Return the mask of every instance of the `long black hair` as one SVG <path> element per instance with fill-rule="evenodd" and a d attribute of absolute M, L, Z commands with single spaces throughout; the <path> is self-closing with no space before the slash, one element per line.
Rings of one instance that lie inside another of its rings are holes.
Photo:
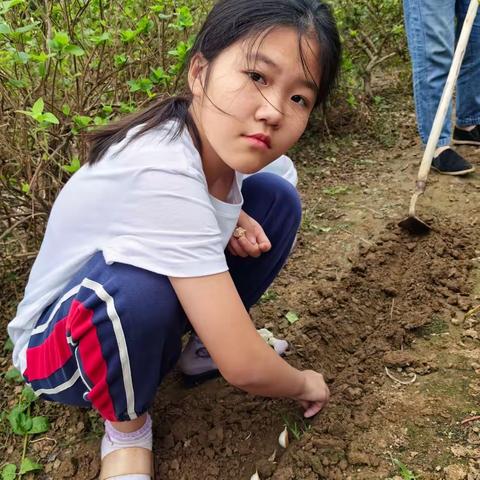
<path fill-rule="evenodd" d="M 222 51 L 238 41 L 250 37 L 254 38 L 276 27 L 291 27 L 298 32 L 300 53 L 306 75 L 308 74 L 301 45 L 302 36 L 314 36 L 320 46 L 319 64 L 321 77 L 317 92 L 316 105 L 324 104 L 336 82 L 341 60 L 341 45 L 338 31 L 330 8 L 319 0 L 220 0 L 215 5 L 207 17 L 197 36 L 186 63 L 188 66 L 194 54 L 201 54 L 210 64 Z M 193 137 L 196 147 L 200 150 L 201 145 L 199 133 L 189 112 L 189 108 L 192 100 L 191 93 L 153 101 L 149 107 L 102 128 L 89 132 L 86 137 L 89 144 L 87 163 L 92 164 L 100 160 L 110 146 L 122 141 L 131 127 L 143 125 L 141 129 L 132 136 L 131 140 L 169 120 L 177 120 L 175 130 L 171 132 L 172 138 L 178 137 L 186 126 Z"/>

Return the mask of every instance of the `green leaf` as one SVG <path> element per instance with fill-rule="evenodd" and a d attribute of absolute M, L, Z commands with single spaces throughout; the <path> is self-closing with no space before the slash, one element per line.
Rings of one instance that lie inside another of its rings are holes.
<path fill-rule="evenodd" d="M 107 31 L 99 35 L 93 35 L 89 37 L 90 41 L 96 45 L 98 45 L 102 43 L 107 43 L 111 41 L 112 37 L 111 33 Z"/>
<path fill-rule="evenodd" d="M 150 91 L 153 87 L 153 83 L 150 79 L 146 78 L 140 78 L 142 79 L 126 81 L 128 82 L 127 83 L 130 87 L 130 92 L 135 92 L 139 91 L 146 92 Z"/>
<path fill-rule="evenodd" d="M 69 116 L 71 112 L 71 109 L 69 105 L 65 104 L 62 107 L 62 112 L 65 116 Z"/>
<path fill-rule="evenodd" d="M 28 194 L 30 191 L 30 184 L 26 182 L 22 182 L 21 187 L 22 192 L 26 194 Z"/>
<path fill-rule="evenodd" d="M 25 413 L 25 410 L 29 405 L 19 404 L 11 410 L 7 417 L 13 432 L 18 435 L 25 435 L 29 432 L 32 427 L 32 420 L 30 416 Z"/>
<path fill-rule="evenodd" d="M 18 34 L 29 33 L 27 32 L 34 30 L 39 24 L 40 26 L 40 22 L 34 22 L 32 23 L 19 28 L 15 29 L 14 33 Z"/>
<path fill-rule="evenodd" d="M 48 112 L 44 114 L 43 113 L 41 121 L 46 122 L 52 124 L 59 124 L 59 120 L 58 119 L 55 115 L 49 112 Z"/>
<path fill-rule="evenodd" d="M 160 20 L 167 20 L 171 19 L 173 15 L 171 14 L 166 14 L 158 13 L 158 15 L 157 15 Z M 152 7 L 152 10 L 154 10 L 155 7 Z M 163 9 L 163 5 L 162 7 L 158 7 Z"/>
<path fill-rule="evenodd" d="M 25 88 L 28 84 L 25 80 L 9 79 L 8 82 L 8 84 L 16 88 Z M 25 113 L 27 113 L 23 111 L 21 111 L 19 112 Z"/>
<path fill-rule="evenodd" d="M 4 15 L 6 13 L 14 6 L 19 4 L 24 3 L 24 0 L 11 0 L 7 1 L 4 1 L 0 2 L 0 15 Z"/>
<path fill-rule="evenodd" d="M 12 340 L 9 338 L 8 337 L 5 343 L 3 348 L 4 352 L 13 352 L 14 345 L 13 344 Z"/>
<path fill-rule="evenodd" d="M 62 168 L 65 171 L 72 174 L 76 172 L 80 167 L 80 162 L 78 157 L 73 157 L 69 165 L 63 165 Z"/>
<path fill-rule="evenodd" d="M 125 55 L 121 54 L 119 55 L 114 55 L 114 63 L 116 67 L 120 67 L 127 63 L 127 58 Z"/>
<path fill-rule="evenodd" d="M 42 98 L 39 98 L 34 104 L 32 107 L 31 111 L 34 118 L 42 114 L 44 107 L 44 102 Z"/>
<path fill-rule="evenodd" d="M 21 52 L 17 51 L 14 55 L 13 58 L 16 63 L 23 64 L 23 65 L 27 64 L 30 58 L 30 56 L 29 54 L 25 52 Z"/>
<path fill-rule="evenodd" d="M 8 34 L 12 31 L 11 30 L 10 26 L 6 23 L 2 21 L 0 21 L 0 34 Z"/>
<path fill-rule="evenodd" d="M 34 434 L 43 433 L 49 430 L 50 426 L 49 421 L 46 417 L 42 416 L 37 416 L 32 418 L 32 426 L 28 433 L 30 434 Z"/>
<path fill-rule="evenodd" d="M 120 113 L 130 113 L 136 111 L 136 109 L 135 105 L 130 104 L 123 102 L 120 103 L 120 107 L 119 109 Z"/>
<path fill-rule="evenodd" d="M 161 67 L 155 69 L 151 67 L 150 70 L 151 70 L 151 74 L 149 77 L 152 82 L 156 84 L 162 82 L 166 84 L 169 82 L 170 78 L 171 78 L 169 74 L 165 72 L 163 68 Z"/>
<path fill-rule="evenodd" d="M 108 115 L 112 114 L 113 110 L 113 107 L 110 105 L 103 105 L 102 108 L 102 112 L 103 112 Z"/>
<path fill-rule="evenodd" d="M 38 66 L 38 73 L 40 77 L 41 78 L 45 78 L 45 77 L 47 73 L 46 67 L 45 63 L 40 63 Z"/>
<path fill-rule="evenodd" d="M 2 476 L 2 480 L 15 480 L 16 476 L 16 472 L 17 468 L 16 465 L 12 464 L 8 464 L 3 467 L 1 474 Z"/>
<path fill-rule="evenodd" d="M 29 116 L 33 118 L 35 118 L 31 111 L 17 110 L 16 111 L 17 113 L 21 113 L 25 115 Z"/>
<path fill-rule="evenodd" d="M 89 125 L 92 121 L 92 119 L 90 117 L 81 115 L 75 115 L 74 117 L 73 115 L 73 120 L 77 128 L 84 128 Z"/>
<path fill-rule="evenodd" d="M 121 33 L 120 34 L 120 37 L 122 42 L 127 43 L 132 41 L 141 33 L 136 30 L 134 31 L 130 29 L 119 32 Z"/>
<path fill-rule="evenodd" d="M 278 294 L 274 291 L 272 289 L 268 289 L 267 291 L 263 293 L 260 300 L 263 302 L 274 300 L 278 297 Z"/>
<path fill-rule="evenodd" d="M 41 52 L 37 54 L 31 54 L 32 60 L 33 60 L 40 63 L 44 63 L 51 55 L 47 54 L 48 53 L 41 51 L 43 52 Z"/>
<path fill-rule="evenodd" d="M 37 397 L 35 393 L 31 387 L 27 386 L 25 386 L 22 391 L 21 395 L 22 397 L 22 401 L 28 403 L 26 404 L 31 404 L 37 400 Z"/>
<path fill-rule="evenodd" d="M 105 125 L 109 123 L 109 120 L 100 116 L 95 116 L 93 121 L 94 125 L 99 126 Z"/>
<path fill-rule="evenodd" d="M 416 478 L 413 472 L 408 469 L 402 462 L 395 458 L 392 458 L 392 461 L 397 468 L 398 468 L 400 475 L 401 476 L 403 480 L 416 480 Z"/>
<path fill-rule="evenodd" d="M 68 33 L 61 31 L 57 32 L 56 32 L 53 38 L 53 41 L 57 47 L 58 48 L 63 48 L 70 44 L 70 39 Z"/>
<path fill-rule="evenodd" d="M 83 56 L 85 53 L 85 51 L 81 48 L 78 46 L 70 44 L 71 45 L 67 45 L 64 50 L 65 52 L 75 56 Z"/>
<path fill-rule="evenodd" d="M 184 6 L 180 7 L 177 13 L 177 23 L 184 28 L 187 28 L 193 26 L 193 18 L 189 9 L 188 6 Z"/>
<path fill-rule="evenodd" d="M 169 23 L 169 27 L 179 31 L 182 31 L 188 28 L 193 26 L 194 22 L 190 10 L 187 6 L 181 6 L 174 15 L 176 15 L 176 19 L 175 23 Z"/>
<path fill-rule="evenodd" d="M 299 320 L 299 318 L 298 316 L 295 312 L 291 311 L 290 311 L 285 314 L 285 317 L 290 324 L 293 324 Z"/>
<path fill-rule="evenodd" d="M 136 31 L 138 34 L 143 33 L 147 33 L 152 29 L 154 24 L 153 23 L 148 17 L 143 17 L 138 23 Z"/>
<path fill-rule="evenodd" d="M 43 466 L 39 464 L 28 458 L 24 458 L 22 461 L 20 468 L 20 475 L 22 475 L 31 472 L 38 471 L 43 469 Z"/>
<path fill-rule="evenodd" d="M 9 369 L 5 375 L 5 379 L 10 382 L 23 383 L 24 379 L 19 370 L 13 367 Z"/>
<path fill-rule="evenodd" d="M 193 45 L 195 37 L 191 36 L 187 42 L 181 41 L 177 44 L 176 48 L 167 52 L 169 55 L 177 58 L 176 64 L 171 66 L 171 72 L 175 75 L 179 73 L 182 69 L 188 54 Z"/>

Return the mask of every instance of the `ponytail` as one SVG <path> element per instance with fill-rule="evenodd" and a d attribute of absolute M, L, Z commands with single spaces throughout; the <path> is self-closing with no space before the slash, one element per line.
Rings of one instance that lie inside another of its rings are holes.
<path fill-rule="evenodd" d="M 146 109 L 127 116 L 118 121 L 87 133 L 86 138 L 89 147 L 87 155 L 86 163 L 92 165 L 100 161 L 106 152 L 111 146 L 120 142 L 126 137 L 128 131 L 132 128 L 143 124 L 143 126 L 139 131 L 135 133 L 129 141 L 132 141 L 146 132 L 170 120 L 177 120 L 176 124 L 173 130 L 169 134 L 172 140 L 177 138 L 186 127 L 192 136 L 196 148 L 201 151 L 201 144 L 199 132 L 188 110 L 191 103 L 191 96 L 184 96 L 176 96 L 165 99 L 159 99 L 155 101 Z"/>

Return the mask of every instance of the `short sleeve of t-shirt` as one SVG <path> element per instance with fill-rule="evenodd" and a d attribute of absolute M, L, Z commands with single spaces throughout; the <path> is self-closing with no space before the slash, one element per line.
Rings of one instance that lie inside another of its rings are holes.
<path fill-rule="evenodd" d="M 182 156 L 176 158 L 176 151 L 170 152 L 170 158 L 156 162 L 141 156 L 158 155 L 156 151 L 149 152 L 142 148 L 135 155 L 135 167 L 130 175 L 128 184 L 124 186 L 125 191 L 121 207 L 113 214 L 115 234 L 108 238 L 102 248 L 107 263 L 119 262 L 126 263 L 164 275 L 182 277 L 206 275 L 228 271 L 222 240 L 222 233 L 216 218 L 215 211 L 208 194 L 208 189 L 204 177 Z"/>

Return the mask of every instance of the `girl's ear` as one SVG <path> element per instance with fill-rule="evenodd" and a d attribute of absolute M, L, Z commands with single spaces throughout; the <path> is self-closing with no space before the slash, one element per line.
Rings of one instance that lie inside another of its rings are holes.
<path fill-rule="evenodd" d="M 201 53 L 196 53 L 192 58 L 190 62 L 188 73 L 188 84 L 193 97 L 201 97 L 204 92 L 204 88 L 206 73 L 208 62 Z"/>

